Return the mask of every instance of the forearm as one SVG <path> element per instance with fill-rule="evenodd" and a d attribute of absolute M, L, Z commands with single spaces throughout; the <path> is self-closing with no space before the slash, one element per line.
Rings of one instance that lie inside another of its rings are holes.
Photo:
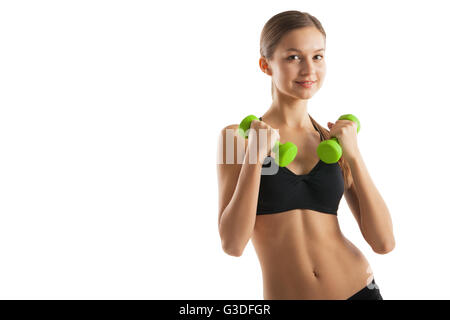
<path fill-rule="evenodd" d="M 235 191 L 229 203 L 223 213 L 220 222 L 219 230 L 224 247 L 228 248 L 230 251 L 237 252 L 239 256 L 252 235 L 255 223 L 260 182 L 260 178 L 262 167 L 262 163 L 253 164 L 249 162 L 249 152 L 246 152 L 239 176 Z"/>
<path fill-rule="evenodd" d="M 389 251 L 395 246 L 395 242 L 391 217 L 388 208 L 372 180 L 367 169 L 360 153 L 349 161 L 354 184 L 358 196 L 360 212 L 360 224 L 362 233 L 365 239 L 372 247 L 376 251 L 384 252 Z"/>

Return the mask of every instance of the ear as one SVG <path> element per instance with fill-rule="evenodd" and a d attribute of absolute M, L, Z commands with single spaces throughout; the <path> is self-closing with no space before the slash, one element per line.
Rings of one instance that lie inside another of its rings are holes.
<path fill-rule="evenodd" d="M 259 62 L 260 67 L 263 72 L 269 75 L 270 75 L 269 65 L 268 65 L 267 61 L 264 57 L 260 57 Z"/>

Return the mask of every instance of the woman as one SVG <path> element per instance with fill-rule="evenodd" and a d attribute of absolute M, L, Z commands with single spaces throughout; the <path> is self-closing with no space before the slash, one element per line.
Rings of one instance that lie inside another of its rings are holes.
<path fill-rule="evenodd" d="M 385 254 L 393 250 L 395 243 L 391 218 L 388 209 L 370 177 L 357 146 L 357 126 L 350 120 L 339 120 L 335 123 L 328 123 L 329 131 L 322 127 L 308 115 L 307 102 L 322 86 L 326 71 L 324 56 L 326 35 L 319 21 L 309 14 L 297 11 L 286 11 L 273 16 L 265 25 L 261 34 L 260 69 L 272 78 L 272 105 L 262 116 L 259 121 L 252 121 L 248 139 L 236 135 L 238 124 L 226 126 L 222 131 L 219 150 L 224 155 L 217 164 L 219 187 L 219 231 L 224 251 L 233 256 L 240 256 L 250 237 L 260 262 L 264 284 L 264 299 L 366 299 L 383 300 L 368 262 L 361 252 L 340 231 L 337 216 L 337 209 L 343 193 L 365 239 L 376 253 Z M 299 146 L 297 156 L 287 167 L 277 167 L 276 174 L 262 174 L 266 167 L 273 167 L 272 147 L 277 139 L 282 143 L 289 141 Z M 344 153 L 338 163 L 328 164 L 319 160 L 315 150 L 320 142 L 333 136 L 338 138 Z M 238 155 L 233 145 L 228 144 L 226 136 L 231 131 L 234 145 L 245 144 L 244 153 Z M 266 139 L 258 139 L 259 131 L 267 133 Z M 251 150 L 257 150 L 255 161 L 251 161 Z"/>

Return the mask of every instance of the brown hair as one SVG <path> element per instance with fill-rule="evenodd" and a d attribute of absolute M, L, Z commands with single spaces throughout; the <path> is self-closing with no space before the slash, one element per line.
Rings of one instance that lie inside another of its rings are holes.
<path fill-rule="evenodd" d="M 326 42 L 326 34 L 319 20 L 315 17 L 306 12 L 302 12 L 294 10 L 290 10 L 279 13 L 270 18 L 265 24 L 261 33 L 260 42 L 260 55 L 268 60 L 272 59 L 277 46 L 284 34 L 294 29 L 309 27 L 316 27 L 322 34 Z M 344 179 L 346 188 L 348 188 L 352 180 L 350 168 L 347 162 L 342 156 L 338 162 L 343 172 Z M 325 139 L 331 139 L 330 131 L 320 125 L 308 114 L 313 124 L 320 132 Z M 271 90 L 273 98 L 273 92 L 274 88 L 273 81 Z"/>

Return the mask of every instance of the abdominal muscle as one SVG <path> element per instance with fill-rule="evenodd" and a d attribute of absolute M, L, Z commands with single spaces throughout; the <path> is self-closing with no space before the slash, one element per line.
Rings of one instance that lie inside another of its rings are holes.
<path fill-rule="evenodd" d="M 257 215 L 253 234 L 251 239 L 261 265 L 264 291 L 264 299 L 331 299 L 335 300 L 346 299 L 363 288 L 374 278 L 368 262 L 361 252 L 341 233 L 336 215 L 329 214 L 305 209 L 296 209 L 280 213 Z"/>

